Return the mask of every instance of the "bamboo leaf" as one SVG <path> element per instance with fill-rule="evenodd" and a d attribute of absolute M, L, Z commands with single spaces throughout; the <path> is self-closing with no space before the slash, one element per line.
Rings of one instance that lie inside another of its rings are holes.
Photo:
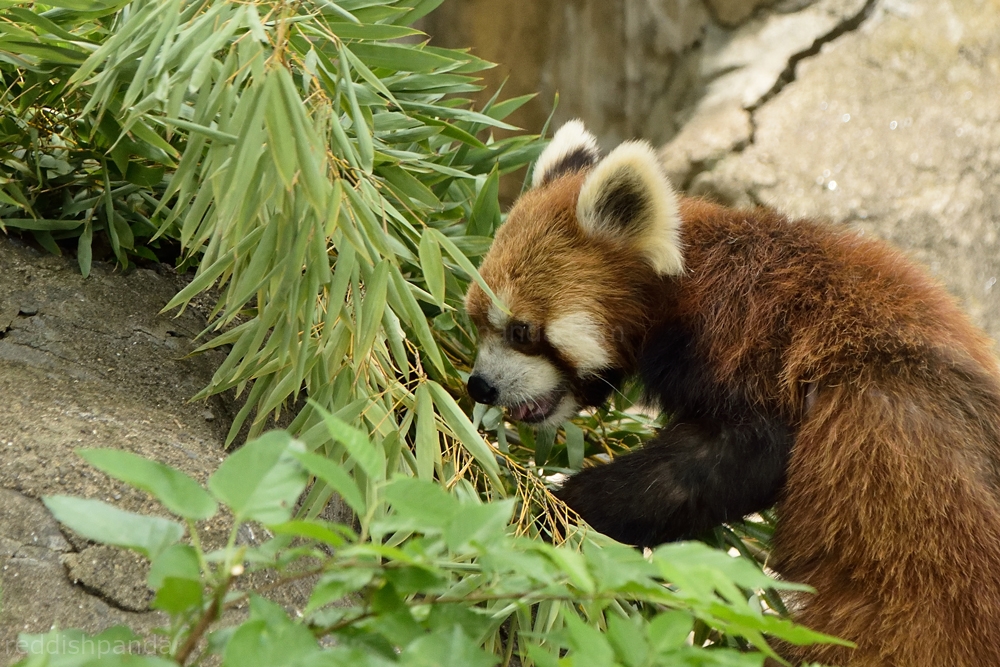
<path fill-rule="evenodd" d="M 281 97 L 280 84 L 277 78 L 272 76 L 265 82 L 265 118 L 268 136 L 268 145 L 277 171 L 286 189 L 291 190 L 295 180 L 297 163 L 295 145 L 295 139 L 292 130 L 293 125 L 286 110 L 284 102 Z"/>
<path fill-rule="evenodd" d="M 476 199 L 466 232 L 469 236 L 487 236 L 491 237 L 500 223 L 501 217 L 498 200 L 499 192 L 499 171 L 495 166 L 485 181 Z"/>
<path fill-rule="evenodd" d="M 446 68 L 452 66 L 455 61 L 450 58 L 421 49 L 409 47 L 402 45 L 379 43 L 355 43 L 350 46 L 350 50 L 361 60 L 374 67 L 382 67 L 398 71 L 421 72 L 427 72 L 440 68 Z"/>
<path fill-rule="evenodd" d="M 332 32 L 343 40 L 366 40 L 370 41 L 389 40 L 424 34 L 420 31 L 409 27 L 383 24 L 363 24 L 351 22 L 331 22 L 327 24 Z"/>
<path fill-rule="evenodd" d="M 78 246 L 77 255 L 79 267 L 84 278 L 88 277 L 91 271 L 92 265 L 92 246 L 93 228 L 92 224 L 88 221 L 85 226 L 84 230 L 78 240 Z"/>
<path fill-rule="evenodd" d="M 567 455 L 569 468 L 573 470 L 580 470 L 583 464 L 585 449 L 585 443 L 583 431 L 577 426 L 571 422 L 565 422 L 564 427 Z"/>
<path fill-rule="evenodd" d="M 463 445 L 482 467 L 494 484 L 494 490 L 502 493 L 503 486 L 499 478 L 499 467 L 494 453 L 475 429 L 465 413 L 461 409 L 451 396 L 438 383 L 428 380 L 427 385 L 435 403 L 441 415 Z"/>
<path fill-rule="evenodd" d="M 432 234 L 424 233 L 421 238 L 419 249 L 420 264 L 428 288 L 436 303 L 443 308 L 446 288 L 444 266 L 440 248 Z"/>
<path fill-rule="evenodd" d="M 429 229 L 427 233 L 434 234 L 437 241 L 448 253 L 455 261 L 484 291 L 499 308 L 505 313 L 510 314 L 510 312 L 506 305 L 495 295 L 466 256 L 458 248 L 451 240 L 436 230 Z"/>
<path fill-rule="evenodd" d="M 409 285 L 403 278 L 396 267 L 392 266 L 390 270 L 390 301 L 394 302 L 394 308 L 405 316 L 405 320 L 414 332 L 422 347 L 421 352 L 430 359 L 439 372 L 445 374 L 444 363 L 439 347 L 433 335 L 425 317 L 410 289 Z"/>
<path fill-rule="evenodd" d="M 435 467 L 441 460 L 440 440 L 436 423 L 436 416 L 430 392 L 426 384 L 422 384 L 417 388 L 416 396 L 417 431 L 416 436 L 416 457 L 417 475 L 420 479 L 433 480 Z"/>
<path fill-rule="evenodd" d="M 349 68 L 349 62 L 342 43 L 339 48 L 341 74 L 343 86 L 346 90 L 351 109 L 352 117 L 354 122 L 353 127 L 358 141 L 360 162 L 361 166 L 366 172 L 372 173 L 374 151 L 368 126 L 359 106 Z"/>
<path fill-rule="evenodd" d="M 389 260 L 383 260 L 376 267 L 371 277 L 365 284 L 365 293 L 362 305 L 362 311 L 361 324 L 354 351 L 354 358 L 358 361 L 366 359 L 369 355 L 376 336 L 381 326 L 382 315 L 386 305 L 386 297 L 389 269 Z"/>

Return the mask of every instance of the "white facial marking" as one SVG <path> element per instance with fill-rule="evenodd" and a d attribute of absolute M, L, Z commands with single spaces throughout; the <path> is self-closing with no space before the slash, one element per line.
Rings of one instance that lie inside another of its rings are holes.
<path fill-rule="evenodd" d="M 509 348 L 494 337 L 481 340 L 475 364 L 475 373 L 480 374 L 499 391 L 498 404 L 506 406 L 510 406 L 549 395 L 560 387 L 562 378 L 556 367 L 544 357 L 525 355 Z"/>
<path fill-rule="evenodd" d="M 496 329 L 503 330 L 510 319 L 509 315 L 501 310 L 496 304 L 491 302 L 489 309 L 487 313 L 487 318 L 490 324 Z M 509 292 L 505 290 L 497 290 L 497 296 L 502 302 L 509 305 L 511 301 Z"/>
<path fill-rule="evenodd" d="M 587 313 L 578 311 L 557 318 L 546 326 L 546 336 L 551 344 L 572 361 L 581 376 L 593 373 L 610 366 L 611 358 L 605 343 L 605 337 L 600 325 L 596 319 Z"/>
<path fill-rule="evenodd" d="M 580 410 L 580 406 L 572 395 L 568 393 L 562 397 L 559 404 L 550 416 L 539 424 L 543 426 L 557 426 L 570 419 L 576 415 Z"/>

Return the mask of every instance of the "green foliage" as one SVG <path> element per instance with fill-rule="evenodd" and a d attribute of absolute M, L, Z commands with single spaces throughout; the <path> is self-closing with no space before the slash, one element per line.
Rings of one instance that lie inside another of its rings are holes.
<path fill-rule="evenodd" d="M 477 110 L 465 96 L 479 90 L 475 74 L 491 65 L 466 52 L 430 47 L 410 25 L 442 0 L 322 0 L 291 3 L 211 0 L 59 0 L 42 5 L 0 1 L 0 229 L 21 230 L 54 252 L 74 247 L 84 276 L 103 252 L 123 267 L 172 252 L 197 273 L 166 309 L 182 308 L 207 290 L 218 296 L 202 349 L 221 348 L 228 355 L 198 398 L 233 389 L 246 401 L 230 431 L 230 443 L 248 420 L 251 442 L 229 457 L 204 489 L 179 471 L 120 452 L 82 451 L 92 465 L 151 494 L 182 521 L 134 516 L 98 501 L 53 497 L 45 501 L 59 519 L 89 539 L 136 550 L 150 558 L 154 606 L 170 615 L 168 655 L 187 665 L 204 649 L 225 664 L 510 664 L 515 653 L 523 665 L 759 664 L 768 651 L 763 634 L 799 642 L 819 639 L 769 612 L 783 607 L 776 590 L 793 586 L 764 578 L 759 565 L 693 544 L 667 546 L 648 557 L 574 528 L 575 518 L 548 493 L 550 475 L 578 470 L 588 457 L 611 457 L 643 442 L 657 422 L 633 410 L 634 389 L 617 395 L 611 405 L 554 431 L 533 432 L 505 422 L 499 410 L 469 404 L 462 387 L 475 347 L 461 299 L 473 280 L 493 296 L 474 269 L 503 216 L 497 200 L 500 176 L 531 163 L 543 146 L 534 135 L 493 136 L 527 98 L 493 99 Z M 317 579 L 305 618 L 291 619 L 248 585 L 244 570 L 273 570 L 281 580 Z M 764 563 L 772 520 L 718 529 L 716 543 Z M 57 632 L 33 641 L 42 648 L 26 664 L 125 664 L 126 659 L 45 653 L 50 642 L 83 641 L 78 633 Z M 220 503 L 236 518 L 228 545 L 215 553 L 201 550 L 197 522 L 215 516 Z M 335 493 L 358 515 L 359 532 L 316 519 Z M 274 539 L 254 549 L 236 545 L 236 528 L 246 521 L 267 525 Z M 261 434 L 271 417 L 292 409 L 291 434 Z M 237 626 L 221 627 L 220 611 L 249 603 L 249 616 Z M 128 644 L 129 633 L 118 629 L 104 639 Z"/>
<path fill-rule="evenodd" d="M 183 543 L 181 523 L 127 513 L 99 502 L 50 497 L 45 502 L 58 519 L 73 530 L 98 541 L 130 548 L 151 558 L 148 586 L 156 593 L 153 605 L 171 617 L 155 645 L 145 644 L 126 627 L 114 628 L 92 638 L 71 630 L 19 638 L 30 655 L 20 664 L 107 667 L 126 663 L 125 653 L 144 646 L 148 653 L 127 658 L 130 665 L 196 664 L 212 655 L 224 665 L 308 665 L 458 667 L 510 664 L 513 655 L 524 665 L 554 666 L 637 667 L 660 665 L 759 666 L 771 652 L 764 635 L 795 643 L 830 640 L 762 610 L 752 593 L 762 589 L 803 590 L 799 585 L 771 580 L 752 564 L 696 542 L 667 545 L 647 555 L 609 540 L 582 540 L 575 534 L 561 547 L 517 535 L 510 525 L 515 499 L 485 503 L 476 495 L 405 475 L 371 480 L 365 488 L 367 510 L 359 513 L 359 529 L 315 519 L 291 519 L 290 504 L 307 488 L 308 473 L 350 482 L 349 472 L 325 458 L 303 453 L 304 445 L 283 431 L 272 431 L 228 458 L 199 492 L 225 507 L 236 518 L 225 548 L 203 552 L 195 520 L 184 515 L 191 545 Z M 114 477 L 148 491 L 168 508 L 175 506 L 177 471 L 161 464 L 146 464 L 137 476 L 117 450 L 86 450 L 81 453 Z M 313 590 L 302 615 L 294 618 L 263 596 L 266 591 L 305 580 Z M 257 546 L 238 545 L 235 537 L 246 520 L 266 526 L 268 539 Z M 333 418 L 328 425 L 335 437 L 354 438 L 356 447 L 373 447 L 361 433 L 350 434 Z M 699 627 L 730 638 L 705 650 L 698 644 Z M 239 621 L 222 621 L 222 613 L 238 606 L 249 610 Z M 148 524 L 160 530 L 132 530 Z"/>

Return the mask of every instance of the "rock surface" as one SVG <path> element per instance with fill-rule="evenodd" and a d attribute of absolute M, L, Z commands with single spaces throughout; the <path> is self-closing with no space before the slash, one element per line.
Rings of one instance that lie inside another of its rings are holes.
<path fill-rule="evenodd" d="M 39 500 L 46 495 L 75 495 L 101 499 L 129 511 L 162 515 L 163 509 L 146 495 L 95 471 L 74 453 L 80 447 L 111 447 L 127 450 L 177 467 L 203 482 L 219 464 L 228 419 L 206 420 L 205 411 L 228 416 L 225 403 L 191 404 L 188 399 L 207 383 L 221 358 L 216 354 L 188 358 L 204 322 L 191 310 L 176 319 L 158 312 L 184 283 L 170 271 L 135 270 L 124 276 L 96 262 L 91 277 L 84 280 L 73 261 L 40 253 L 0 235 L 0 416 L 0 533 L 3 603 L 0 615 L 0 641 L 8 648 L 15 646 L 18 633 L 44 633 L 52 627 L 78 627 L 92 632 L 123 622 L 141 632 L 165 621 L 147 608 L 151 593 L 145 587 L 146 562 L 130 552 L 92 544 L 76 535 L 64 533 Z M 224 540 L 227 519 L 220 515 L 204 526 L 206 534 Z M 16 660 L 16 653 L 8 649 L 2 657 L 6 664 Z"/>
<path fill-rule="evenodd" d="M 904 248 L 933 271 L 962 302 L 970 314 L 995 340 L 1000 339 L 1000 288 L 994 289 L 1000 273 L 1000 190 L 997 186 L 1000 158 L 1000 3 L 981 0 L 961 1 L 880 2 L 857 29 L 828 42 L 817 55 L 803 59 L 795 69 L 795 79 L 752 112 L 753 133 L 742 150 L 733 150 L 690 180 L 690 190 L 738 205 L 767 204 L 792 215 L 818 217 L 874 234 Z M 665 155 L 683 149 L 684 132 L 662 150 Z"/>
<path fill-rule="evenodd" d="M 670 143 L 670 149 L 662 153 L 667 173 L 678 187 L 685 187 L 694 172 L 704 170 L 731 152 L 741 150 L 753 138 L 752 111 L 776 93 L 794 73 L 795 64 L 844 32 L 860 24 L 875 6 L 873 0 L 822 0 L 793 13 L 766 13 L 735 29 L 728 29 L 712 25 L 706 27 L 703 47 L 688 56 L 688 68 L 697 66 L 697 74 L 689 84 L 698 93 L 697 101 L 677 114 L 689 118 Z"/>

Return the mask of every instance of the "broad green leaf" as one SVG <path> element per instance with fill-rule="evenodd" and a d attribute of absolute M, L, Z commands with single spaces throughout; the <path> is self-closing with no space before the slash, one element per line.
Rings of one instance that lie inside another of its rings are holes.
<path fill-rule="evenodd" d="M 228 456 L 209 480 L 209 488 L 216 498 L 227 505 L 233 511 L 236 521 L 255 520 L 265 524 L 282 523 L 289 520 L 294 505 L 306 484 L 306 475 L 293 455 L 304 450 L 304 446 L 284 431 L 272 431 L 248 443 Z"/>
<path fill-rule="evenodd" d="M 296 453 L 296 457 L 308 471 L 329 485 L 347 504 L 358 516 L 364 516 L 367 512 L 363 489 L 359 489 L 354 479 L 338 464 L 322 456 L 306 452 Z"/>
<path fill-rule="evenodd" d="M 178 541 L 184 533 L 184 528 L 176 522 L 156 517 L 144 516 L 124 511 L 98 500 L 63 496 L 47 496 L 43 500 L 56 519 L 82 536 L 100 543 L 132 549 L 153 560 L 168 547 Z"/>
<path fill-rule="evenodd" d="M 153 600 L 150 604 L 152 608 L 161 610 L 171 614 L 177 614 L 187 611 L 201 611 L 203 596 L 203 586 L 200 582 L 185 578 L 168 577 L 164 579 Z"/>
<path fill-rule="evenodd" d="M 445 539 L 449 549 L 453 551 L 460 551 L 472 545 L 487 547 L 503 538 L 514 508 L 515 499 L 506 500 L 477 505 L 467 505 L 451 518 L 444 531 Z"/>
<path fill-rule="evenodd" d="M 598 630 L 585 624 L 573 610 L 566 610 L 563 615 L 568 633 L 569 644 L 572 650 L 572 663 L 574 667 L 607 667 L 614 664 L 614 653 L 606 637 Z"/>
<path fill-rule="evenodd" d="M 483 650 L 478 644 L 467 637 L 459 626 L 455 626 L 449 630 L 421 636 L 407 646 L 400 656 L 405 664 L 417 667 L 494 667 L 498 661 L 497 657 Z"/>
<path fill-rule="evenodd" d="M 385 462 L 384 453 L 381 448 L 371 443 L 367 434 L 345 422 L 317 405 L 313 405 L 321 415 L 332 438 L 342 444 L 359 467 L 372 479 L 379 480 L 385 478 Z"/>
<path fill-rule="evenodd" d="M 565 548 L 557 548 L 546 545 L 538 545 L 543 553 L 569 577 L 574 586 L 586 594 L 592 594 L 596 589 L 596 583 L 587 569 L 584 556 L 578 552 Z"/>
<path fill-rule="evenodd" d="M 152 561 L 147 579 L 150 588 L 155 590 L 159 588 L 167 577 L 182 578 L 200 582 L 201 572 L 197 552 L 193 547 L 185 544 L 174 544 L 162 552 Z"/>
<path fill-rule="evenodd" d="M 304 664 L 308 657 L 319 653 L 320 649 L 311 632 L 303 624 L 292 622 L 282 608 L 267 601 L 257 595 L 250 595 L 250 619 L 237 627 L 225 647 L 222 663 L 223 667 L 245 667 L 249 665 L 263 665 L 278 667 Z"/>
<path fill-rule="evenodd" d="M 125 647 L 142 645 L 144 639 L 125 626 L 115 626 L 95 635 L 90 635 L 77 629 L 53 630 L 45 634 L 34 635 L 22 634 L 18 636 L 17 648 L 32 656 L 26 662 L 26 667 L 175 667 L 178 663 L 157 656 L 111 653 L 111 647 Z M 77 650 L 68 650 L 71 646 Z"/>
<path fill-rule="evenodd" d="M 344 534 L 329 527 L 335 525 L 317 520 L 293 520 L 285 523 L 271 525 L 270 529 L 273 533 L 281 535 L 293 535 L 308 538 L 322 542 L 339 549 L 347 543 Z"/>
<path fill-rule="evenodd" d="M 328 604 L 341 600 L 345 596 L 361 589 L 371 582 L 375 574 L 372 569 L 350 568 L 342 570 L 336 570 L 324 574 L 314 588 L 304 613 L 307 616 L 316 610 Z"/>
<path fill-rule="evenodd" d="M 153 495 L 170 511 L 183 517 L 198 520 L 208 519 L 214 515 L 217 509 L 216 503 L 204 489 L 194 480 L 184 473 L 168 466 L 125 451 L 110 449 L 80 449 L 77 453 L 95 467 L 112 476 Z"/>
<path fill-rule="evenodd" d="M 679 610 L 665 611 L 658 614 L 651 620 L 647 629 L 648 644 L 654 652 L 661 653 L 679 648 L 685 644 L 695 622 L 690 613 Z"/>
<path fill-rule="evenodd" d="M 462 505 L 453 497 L 436 484 L 412 478 L 398 478 L 384 488 L 385 499 L 393 506 L 395 513 L 414 522 L 409 526 L 412 530 L 427 532 L 444 530 L 453 516 L 462 510 Z"/>
<path fill-rule="evenodd" d="M 608 614 L 607 621 L 607 637 L 617 656 L 619 661 L 627 667 L 645 667 L 649 654 L 649 645 L 642 631 L 640 619 L 632 617 L 624 618 L 615 614 Z"/>

